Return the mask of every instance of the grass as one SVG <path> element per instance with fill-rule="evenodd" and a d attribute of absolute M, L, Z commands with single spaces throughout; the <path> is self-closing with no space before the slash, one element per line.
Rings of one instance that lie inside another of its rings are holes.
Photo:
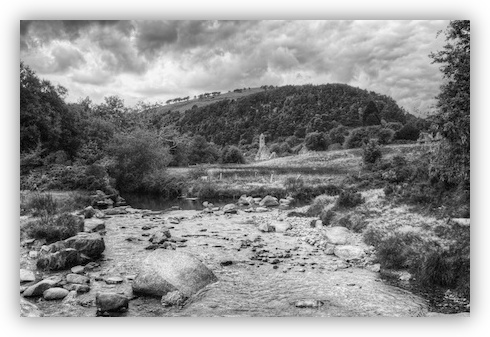
<path fill-rule="evenodd" d="M 68 213 L 63 213 L 57 216 L 53 216 L 43 215 L 40 219 L 29 222 L 21 228 L 21 233 L 30 238 L 45 240 L 47 244 L 66 239 L 75 235 L 83 229 L 84 224 L 83 219 Z"/>

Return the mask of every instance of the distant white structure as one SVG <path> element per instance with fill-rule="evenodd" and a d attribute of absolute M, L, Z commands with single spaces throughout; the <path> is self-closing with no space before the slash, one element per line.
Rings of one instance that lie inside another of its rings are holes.
<path fill-rule="evenodd" d="M 270 151 L 266 145 L 265 142 L 265 137 L 263 133 L 262 133 L 259 138 L 259 148 L 255 158 L 256 161 L 270 159 L 271 155 Z"/>

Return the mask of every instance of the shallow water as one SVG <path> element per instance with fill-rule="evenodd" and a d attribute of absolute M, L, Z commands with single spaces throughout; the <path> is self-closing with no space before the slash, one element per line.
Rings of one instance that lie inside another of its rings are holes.
<path fill-rule="evenodd" d="M 132 298 L 131 279 L 138 273 L 140 263 L 151 251 L 143 249 L 149 244 L 147 235 L 156 231 L 169 216 L 186 217 L 179 224 L 169 225 L 172 236 L 186 238 L 187 242 L 176 249 L 194 254 L 215 273 L 219 281 L 206 287 L 190 299 L 183 308 L 163 308 L 158 298 L 140 297 L 131 300 L 128 311 L 116 316 L 317 316 L 321 317 L 344 316 L 422 316 L 427 310 L 426 302 L 421 298 L 401 289 L 385 284 L 377 274 L 364 269 L 354 268 L 342 269 L 336 268 L 342 261 L 332 255 L 326 255 L 314 247 L 291 236 L 280 233 L 260 233 L 252 221 L 262 221 L 258 214 L 243 214 L 229 216 L 203 215 L 195 211 L 175 211 L 167 213 L 148 216 L 143 213 L 114 216 L 106 221 L 107 232 L 105 236 L 106 248 L 100 269 L 90 274 L 92 291 L 77 297 L 78 304 L 63 304 L 41 300 L 37 303 L 47 316 L 96 316 L 94 301 L 96 291 L 121 292 Z M 258 234 L 261 238 L 263 254 L 270 256 L 279 256 L 277 264 L 254 259 L 255 254 L 250 247 L 241 247 L 242 241 Z M 320 300 L 324 305 L 314 308 L 297 308 L 293 302 L 303 299 Z M 117 285 L 106 285 L 102 278 L 121 275 L 125 282 Z M 144 225 L 155 225 L 151 230 L 141 230 Z M 233 261 L 230 266 L 221 266 L 222 261 Z M 279 211 L 275 209 L 273 217 L 277 217 Z M 286 253 L 292 257 L 280 258 Z"/>

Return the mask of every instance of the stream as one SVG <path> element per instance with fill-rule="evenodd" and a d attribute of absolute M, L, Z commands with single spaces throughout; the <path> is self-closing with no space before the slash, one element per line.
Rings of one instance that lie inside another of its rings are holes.
<path fill-rule="evenodd" d="M 65 317 L 96 316 L 95 295 L 98 291 L 117 292 L 132 298 L 128 311 L 115 316 L 204 316 L 239 317 L 246 316 L 305 316 L 328 317 L 395 316 L 425 316 L 427 309 L 426 301 L 411 293 L 383 282 L 378 273 L 348 265 L 342 260 L 333 255 L 329 255 L 289 233 L 262 233 L 256 228 L 257 223 L 277 218 L 285 213 L 277 209 L 264 213 L 248 213 L 240 211 L 236 215 L 208 214 L 194 210 L 182 210 L 166 212 L 153 212 L 130 209 L 130 213 L 110 216 L 106 220 L 105 251 L 99 267 L 88 274 L 91 280 L 91 290 L 87 293 L 78 295 L 74 304 L 39 299 L 36 303 L 46 316 L 60 316 Z M 190 299 L 183 308 L 163 308 L 158 298 L 133 296 L 131 285 L 139 270 L 140 263 L 152 251 L 144 249 L 149 245 L 148 237 L 163 225 L 168 227 L 173 237 L 186 239 L 175 249 L 193 254 L 215 273 L 219 281 L 206 287 Z M 284 218 L 298 230 L 308 227 L 309 223 L 300 218 Z M 320 304 L 313 307 L 297 307 L 298 300 L 313 300 Z M 120 284 L 106 284 L 104 279 L 111 276 L 121 276 L 124 281 Z M 178 224 L 169 224 L 169 217 L 181 219 Z M 250 247 L 250 241 L 259 243 Z"/>

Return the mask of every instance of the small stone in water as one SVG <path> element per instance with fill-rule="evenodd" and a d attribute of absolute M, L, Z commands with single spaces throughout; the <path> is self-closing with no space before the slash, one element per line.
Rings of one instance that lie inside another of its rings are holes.
<path fill-rule="evenodd" d="M 114 277 L 110 277 L 104 280 L 108 284 L 116 284 L 124 282 L 122 281 L 124 280 L 120 277 L 116 276 Z"/>

